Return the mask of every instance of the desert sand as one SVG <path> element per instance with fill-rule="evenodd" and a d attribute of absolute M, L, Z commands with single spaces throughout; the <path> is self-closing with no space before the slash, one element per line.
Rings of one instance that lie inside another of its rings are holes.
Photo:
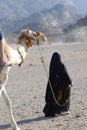
<path fill-rule="evenodd" d="M 49 71 L 49 66 L 51 57 L 53 53 L 57 51 L 61 54 L 62 60 L 64 63 L 72 80 L 73 86 L 71 90 L 71 99 L 70 110 L 70 114 L 65 116 L 59 116 L 52 118 L 50 118 L 44 117 L 43 109 L 45 104 L 45 94 L 47 82 L 47 76 L 42 62 L 41 61 L 41 56 L 40 54 L 37 46 L 33 46 L 31 50 L 29 52 L 26 58 L 24 63 L 21 67 L 15 66 L 13 66 L 9 73 L 9 77 L 8 82 L 6 86 L 6 89 L 11 100 L 12 101 L 13 109 L 14 116 L 21 130 L 87 130 L 87 44 L 81 43 L 83 44 L 71 44 L 73 43 L 67 44 L 66 43 L 59 45 L 55 44 L 51 45 L 41 45 L 40 47 L 41 51 L 47 70 L 48 73 Z M 11 130 L 10 124 L 10 120 L 8 111 L 3 100 L 3 98 L 0 98 L 0 130 Z"/>

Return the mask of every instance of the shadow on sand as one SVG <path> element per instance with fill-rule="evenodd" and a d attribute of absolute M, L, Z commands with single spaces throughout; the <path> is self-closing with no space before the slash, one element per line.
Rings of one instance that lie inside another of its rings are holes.
<path fill-rule="evenodd" d="M 17 122 L 18 125 L 26 124 L 34 122 L 42 121 L 45 120 L 53 118 L 51 117 L 45 117 L 41 116 L 39 117 L 38 117 L 31 119 L 22 120 Z M 5 129 L 10 128 L 10 124 L 6 124 L 4 125 L 0 125 L 0 130 L 4 130 Z"/>

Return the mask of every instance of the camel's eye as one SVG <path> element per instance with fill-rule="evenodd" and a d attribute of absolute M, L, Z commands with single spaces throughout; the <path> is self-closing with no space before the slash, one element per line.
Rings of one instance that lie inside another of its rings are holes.
<path fill-rule="evenodd" d="M 34 33 L 34 36 L 36 36 L 36 33 Z"/>

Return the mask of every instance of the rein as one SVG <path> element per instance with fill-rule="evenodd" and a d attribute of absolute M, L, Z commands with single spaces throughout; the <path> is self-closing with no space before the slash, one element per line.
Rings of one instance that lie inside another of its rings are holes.
<path fill-rule="evenodd" d="M 52 86 L 51 82 L 49 78 L 46 66 L 42 55 L 41 50 L 39 46 L 39 39 L 37 37 L 37 42 L 39 53 L 40 53 L 41 61 L 43 64 L 46 75 L 48 80 L 51 91 L 55 102 L 58 106 L 65 106 L 68 101 L 69 97 L 69 95 L 65 103 L 62 104 L 58 103 L 58 102 L 55 96 Z"/>

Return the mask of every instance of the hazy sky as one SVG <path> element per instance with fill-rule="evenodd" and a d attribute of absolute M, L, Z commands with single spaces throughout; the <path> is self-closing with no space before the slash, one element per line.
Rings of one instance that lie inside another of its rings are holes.
<path fill-rule="evenodd" d="M 74 2 L 78 4 L 83 11 L 87 14 L 87 0 L 74 0 Z"/>

